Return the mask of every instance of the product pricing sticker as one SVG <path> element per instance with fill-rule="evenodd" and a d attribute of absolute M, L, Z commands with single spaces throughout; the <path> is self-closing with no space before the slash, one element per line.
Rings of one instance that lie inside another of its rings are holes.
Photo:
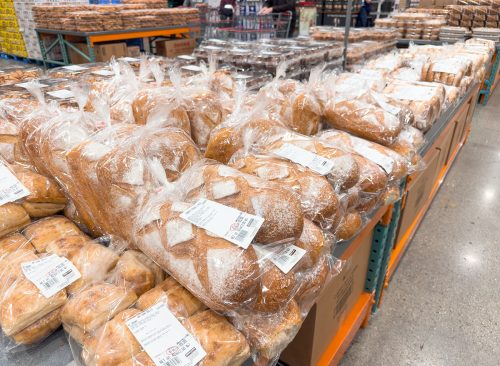
<path fill-rule="evenodd" d="M 188 55 L 180 55 L 178 56 L 177 57 L 177 58 L 190 61 L 196 60 L 196 57 Z"/>
<path fill-rule="evenodd" d="M 422 101 L 429 101 L 435 93 L 436 88 L 431 86 L 416 86 L 406 85 L 403 87 L 399 87 L 397 91 L 387 96 L 392 98 L 401 100 Z"/>
<path fill-rule="evenodd" d="M 51 95 L 53 97 L 60 99 L 65 99 L 72 98 L 74 95 L 72 91 L 70 90 L 64 89 L 60 89 L 62 90 L 59 90 L 47 92 L 47 94 Z"/>
<path fill-rule="evenodd" d="M 401 111 L 401 109 L 397 107 L 391 105 L 387 103 L 381 95 L 376 93 L 372 93 L 372 95 L 375 100 L 379 106 L 387 112 L 393 115 L 397 116 Z"/>
<path fill-rule="evenodd" d="M 393 169 L 393 163 L 394 163 L 393 159 L 381 153 L 375 149 L 369 147 L 364 145 L 359 144 L 355 144 L 354 149 L 356 153 L 375 163 L 383 168 L 387 172 L 385 173 L 391 174 Z"/>
<path fill-rule="evenodd" d="M 207 199 L 199 199 L 195 204 L 181 214 L 180 217 L 195 225 L 211 232 L 245 249 L 247 249 L 260 228 L 264 221 L 263 217 L 252 215 Z"/>
<path fill-rule="evenodd" d="M 29 81 L 31 82 L 27 82 L 15 84 L 15 86 L 27 89 L 30 88 L 44 88 L 49 86 L 35 81 Z"/>
<path fill-rule="evenodd" d="M 334 162 L 330 160 L 308 151 L 298 147 L 292 144 L 285 143 L 282 147 L 274 151 L 278 155 L 299 164 L 304 166 L 322 175 L 326 175 L 331 171 L 334 166 Z"/>
<path fill-rule="evenodd" d="M 182 66 L 181 69 L 191 71 L 197 72 L 201 72 L 202 70 L 203 69 L 199 66 L 193 65 L 189 65 L 185 66 Z"/>
<path fill-rule="evenodd" d="M 92 72 L 92 74 L 103 76 L 113 76 L 114 74 L 114 72 L 110 70 L 103 69 L 101 70 L 97 70 Z"/>
<path fill-rule="evenodd" d="M 456 74 L 460 72 L 461 66 L 459 60 L 450 59 L 446 60 L 438 61 L 432 64 L 432 69 L 431 67 L 432 72 L 440 72 L 452 74 Z"/>
<path fill-rule="evenodd" d="M 61 67 L 67 70 L 74 71 L 81 71 L 89 69 L 87 67 L 83 67 L 78 65 L 70 65 L 69 66 L 65 66 Z"/>
<path fill-rule="evenodd" d="M 137 58 L 129 57 L 124 57 L 122 58 L 119 59 L 126 62 L 136 62 L 141 61 Z"/>
<path fill-rule="evenodd" d="M 0 206 L 6 203 L 13 202 L 21 198 L 28 196 L 30 192 L 4 164 L 0 162 Z"/>
<path fill-rule="evenodd" d="M 49 256 L 33 261 L 21 263 L 21 267 L 23 272 L 27 279 L 31 281 L 40 291 L 44 297 L 48 298 L 54 295 L 80 278 L 81 275 L 77 268 L 66 258 L 55 255 L 49 255 Z"/>
<path fill-rule="evenodd" d="M 287 274 L 300 260 L 306 253 L 307 251 L 294 245 L 290 245 L 285 247 L 280 246 L 276 248 L 266 248 L 254 246 L 256 250 L 261 252 L 274 264 L 284 273 Z"/>
<path fill-rule="evenodd" d="M 129 329 L 145 351 L 153 360 L 156 366 L 194 366 L 206 356 L 206 352 L 204 350 L 194 338 L 182 325 L 167 307 L 164 302 L 160 302 L 141 313 L 130 319 L 126 323 Z"/>

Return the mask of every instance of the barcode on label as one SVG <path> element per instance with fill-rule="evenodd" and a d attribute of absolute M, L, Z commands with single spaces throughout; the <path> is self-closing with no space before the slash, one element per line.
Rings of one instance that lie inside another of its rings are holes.
<path fill-rule="evenodd" d="M 270 259 L 282 272 L 287 273 L 296 265 L 305 254 L 307 251 L 294 245 L 291 245 L 283 249 L 276 251 L 271 255 Z"/>
<path fill-rule="evenodd" d="M 57 279 L 58 278 L 51 278 L 47 280 L 43 282 L 42 281 L 42 285 L 47 289 L 49 289 L 55 285 L 59 282 Z"/>
<path fill-rule="evenodd" d="M 248 231 L 242 230 L 237 234 L 237 238 L 236 236 L 235 240 L 240 242 L 244 241 L 244 240 L 247 236 L 248 235 Z"/>
<path fill-rule="evenodd" d="M 181 365 L 181 360 L 177 357 L 172 357 L 168 359 L 161 360 L 161 365 L 166 366 L 177 366 Z"/>
<path fill-rule="evenodd" d="M 276 255 L 278 256 L 274 257 L 274 261 L 284 266 L 288 265 L 291 261 L 293 256 L 295 255 L 296 251 L 297 250 L 293 249 L 288 253 L 285 253 L 285 255 Z"/>
<path fill-rule="evenodd" d="M 6 199 L 10 196 L 13 195 L 17 195 L 21 193 L 22 193 L 23 189 L 16 184 L 12 186 L 5 189 L 2 189 L 0 192 L 0 200 L 2 200 Z"/>

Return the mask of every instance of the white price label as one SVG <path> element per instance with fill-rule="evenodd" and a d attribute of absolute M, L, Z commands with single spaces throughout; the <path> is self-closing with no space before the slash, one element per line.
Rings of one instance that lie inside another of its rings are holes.
<path fill-rule="evenodd" d="M 195 204 L 181 214 L 180 217 L 195 225 L 211 232 L 247 250 L 249 245 L 257 233 L 264 221 L 263 217 L 252 215 L 207 199 L 199 199 Z"/>
<path fill-rule="evenodd" d="M 105 69 L 101 70 L 97 70 L 92 72 L 92 74 L 103 76 L 113 76 L 114 74 L 114 72 L 110 70 L 106 70 Z"/>
<path fill-rule="evenodd" d="M 287 274 L 300 260 L 306 253 L 307 251 L 294 245 L 288 245 L 290 246 L 283 247 L 279 246 L 275 248 L 267 249 L 269 248 L 257 247 L 268 256 L 270 261 L 278 267 L 283 273 Z"/>
<path fill-rule="evenodd" d="M 326 175 L 331 171 L 334 166 L 334 162 L 321 156 L 298 147 L 292 144 L 285 143 L 284 145 L 274 152 L 278 155 L 299 164 L 304 166 L 322 175 Z"/>
<path fill-rule="evenodd" d="M 356 153 L 375 163 L 383 168 L 387 172 L 385 173 L 391 174 L 393 169 L 393 163 L 394 163 L 393 159 L 381 153 L 375 149 L 371 148 L 367 146 L 358 144 L 354 144 L 354 149 Z"/>
<path fill-rule="evenodd" d="M 182 325 L 167 307 L 164 302 L 160 302 L 125 322 L 127 326 L 143 348 L 157 366 L 194 366 L 206 356 L 206 352 L 204 350 L 194 338 Z"/>
<path fill-rule="evenodd" d="M 460 63 L 455 60 L 447 60 L 445 61 L 438 61 L 432 64 L 432 69 L 431 67 L 432 72 L 440 72 L 452 74 L 456 74 L 460 71 L 461 67 Z"/>
<path fill-rule="evenodd" d="M 15 86 L 28 89 L 29 88 L 43 88 L 49 86 L 38 82 L 30 81 L 32 82 L 27 82 L 16 84 L 15 85 Z"/>
<path fill-rule="evenodd" d="M 65 66 L 61 67 L 67 70 L 74 71 L 81 71 L 89 69 L 87 67 L 83 67 L 78 65 L 70 65 L 69 66 Z"/>
<path fill-rule="evenodd" d="M 402 110 L 398 107 L 393 106 L 384 101 L 384 97 L 374 92 L 371 94 L 379 106 L 387 112 L 393 115 L 397 116 L 401 111 Z"/>
<path fill-rule="evenodd" d="M 122 58 L 119 59 L 126 62 L 136 62 L 140 61 L 140 59 L 131 57 L 124 57 Z"/>
<path fill-rule="evenodd" d="M 47 92 L 50 96 L 60 99 L 65 99 L 72 98 L 74 95 L 72 91 L 70 90 L 64 89 L 60 89 L 62 90 L 59 90 Z"/>
<path fill-rule="evenodd" d="M 22 270 L 27 279 L 31 281 L 40 291 L 44 297 L 48 298 L 52 296 L 77 280 L 81 277 L 81 275 L 77 268 L 66 258 L 55 255 L 49 255 L 49 256 L 33 261 L 21 263 Z"/>
<path fill-rule="evenodd" d="M 435 87 L 421 86 L 404 85 L 404 87 L 400 87 L 394 92 L 387 95 L 391 98 L 398 100 L 423 101 L 430 101 L 435 92 L 436 88 Z"/>
<path fill-rule="evenodd" d="M 28 196 L 30 192 L 4 164 L 0 162 L 0 206 L 6 203 L 13 202 L 21 198 Z"/>
<path fill-rule="evenodd" d="M 199 66 L 193 65 L 189 65 L 185 66 L 182 66 L 181 69 L 188 70 L 188 71 L 201 72 L 202 70 L 203 69 Z"/>
<path fill-rule="evenodd" d="M 177 58 L 185 60 L 192 61 L 196 60 L 196 57 L 195 57 L 188 55 L 180 55 L 178 56 L 177 57 Z"/>

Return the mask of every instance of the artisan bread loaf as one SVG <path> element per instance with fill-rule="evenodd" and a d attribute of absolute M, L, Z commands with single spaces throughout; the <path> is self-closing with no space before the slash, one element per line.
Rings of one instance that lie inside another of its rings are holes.
<path fill-rule="evenodd" d="M 84 236 L 83 232 L 73 223 L 70 220 L 63 216 L 53 216 L 37 221 L 29 226 L 23 231 L 23 235 L 27 238 L 39 253 L 42 253 L 46 251 L 46 247 L 53 241 L 63 238 L 73 236 Z"/>
<path fill-rule="evenodd" d="M 331 127 L 346 131 L 360 137 L 385 145 L 392 143 L 400 132 L 403 126 L 401 118 L 381 108 L 367 102 L 362 99 L 359 98 L 355 99 L 340 99 L 335 101 L 335 103 L 329 103 L 325 108 L 325 120 Z"/>
<path fill-rule="evenodd" d="M 0 239 L 0 262 L 5 256 L 22 248 L 32 248 L 31 245 L 25 237 L 19 233 L 12 233 Z"/>
<path fill-rule="evenodd" d="M 133 291 L 128 289 L 111 284 L 105 283 L 97 283 L 90 286 L 68 300 L 62 310 L 61 316 L 63 324 L 67 327 L 78 327 L 82 332 L 91 333 L 95 331 L 107 321 L 112 318 L 121 311 L 129 307 L 136 301 L 137 297 Z"/>
<path fill-rule="evenodd" d="M 30 222 L 30 218 L 28 214 L 24 208 L 20 204 L 14 203 L 7 203 L 0 206 L 0 238 L 8 234 L 16 231 L 29 224 Z"/>
<path fill-rule="evenodd" d="M 325 229 L 329 229 L 333 225 L 334 225 L 340 216 L 340 204 L 335 190 L 325 177 L 320 175 L 305 167 L 282 158 L 262 155 L 249 155 L 230 164 L 230 166 L 238 169 L 242 172 L 255 175 L 262 179 L 274 182 L 289 190 L 298 194 L 301 202 L 305 217 L 316 222 Z"/>
<path fill-rule="evenodd" d="M 237 330 L 223 317 L 210 310 L 205 310 L 192 316 L 183 324 L 188 331 L 192 334 L 208 355 L 200 362 L 200 366 L 217 366 L 221 365 L 226 366 L 238 366 L 243 364 L 250 356 L 250 348 L 244 336 Z"/>
<path fill-rule="evenodd" d="M 62 307 L 59 308 L 51 312 L 30 325 L 18 333 L 14 334 L 11 338 L 18 344 L 29 345 L 37 343 L 48 337 L 52 333 L 61 326 L 61 313 Z"/>
<path fill-rule="evenodd" d="M 332 144 L 335 146 L 340 146 L 346 150 L 362 156 L 382 167 L 389 177 L 390 180 L 400 180 L 408 174 L 408 165 L 409 163 L 405 158 L 389 148 L 379 144 L 360 138 L 356 137 L 341 131 L 333 130 L 326 130 L 321 133 L 319 138 Z"/>
<path fill-rule="evenodd" d="M 362 227 L 362 218 L 359 212 L 355 210 L 349 210 L 344 216 L 337 229 L 335 233 L 338 240 L 348 240 L 354 237 Z"/>
<path fill-rule="evenodd" d="M 292 145 L 300 149 L 306 150 L 319 156 L 328 159 L 332 166 L 330 170 L 327 172 L 326 176 L 335 189 L 340 190 L 345 190 L 355 185 L 359 179 L 359 168 L 352 154 L 331 145 L 326 141 L 281 130 L 280 132 L 261 140 L 260 144 L 256 149 L 270 155 L 280 155 L 280 151 L 288 145 Z"/>
<path fill-rule="evenodd" d="M 0 321 L 3 331 L 7 336 L 11 336 L 21 331 L 63 305 L 67 299 L 65 291 L 63 290 L 48 298 L 42 295 L 36 286 L 30 281 L 20 276 L 5 293 L 3 297 L 0 309 Z"/>
<path fill-rule="evenodd" d="M 232 156 L 242 149 L 246 148 L 247 150 L 255 143 L 261 139 L 267 134 L 273 133 L 274 128 L 282 126 L 282 124 L 273 119 L 267 118 L 251 119 L 245 122 L 229 125 L 225 123 L 222 124 L 212 131 L 205 153 L 205 157 L 216 160 L 222 163 L 227 164 L 230 160 Z"/>

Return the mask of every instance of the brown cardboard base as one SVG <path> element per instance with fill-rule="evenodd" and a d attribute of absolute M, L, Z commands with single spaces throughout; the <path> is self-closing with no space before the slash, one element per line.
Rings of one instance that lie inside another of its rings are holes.
<path fill-rule="evenodd" d="M 342 272 L 331 281 L 309 313 L 298 334 L 281 355 L 280 359 L 291 366 L 308 366 L 316 365 L 350 312 L 364 291 L 373 234 L 372 232 L 363 238 L 354 252 L 346 261 Z"/>
<path fill-rule="evenodd" d="M 193 37 L 188 39 L 171 40 L 163 41 L 156 41 L 156 54 L 159 55 L 171 58 L 181 55 L 191 54 L 196 46 L 196 41 Z"/>

